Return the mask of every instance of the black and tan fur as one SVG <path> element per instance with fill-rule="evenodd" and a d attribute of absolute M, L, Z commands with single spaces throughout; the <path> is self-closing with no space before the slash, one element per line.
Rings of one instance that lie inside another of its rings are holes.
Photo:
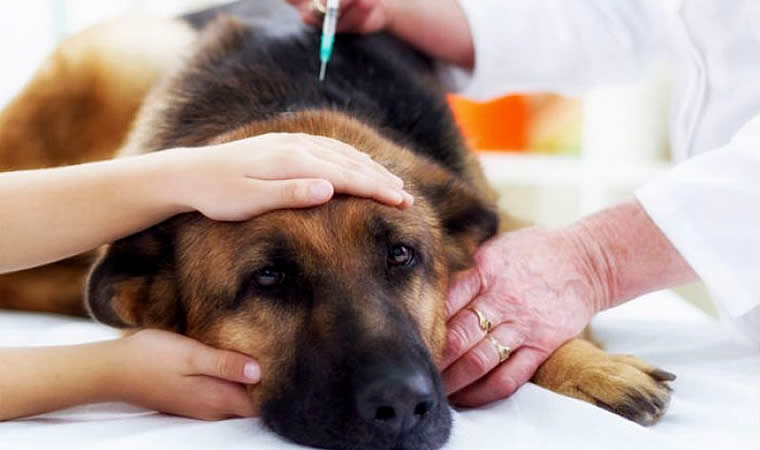
<path fill-rule="evenodd" d="M 0 115 L 0 170 L 46 167 L 169 148 L 229 141 L 269 132 L 297 132 L 330 136 L 358 147 L 402 177 L 418 201 L 406 212 L 361 199 L 340 197 L 324 206 L 308 210 L 273 212 L 243 223 L 215 223 L 195 213 L 177 217 L 104 249 L 87 282 L 87 304 L 94 318 L 118 327 L 154 327 L 177 331 L 213 345 L 252 354 L 264 368 L 264 381 L 249 392 L 269 427 L 300 443 L 333 448 L 439 448 L 447 439 L 451 422 L 434 363 L 441 357 L 445 331 L 443 302 L 451 274 L 470 265 L 474 251 L 487 238 L 517 225 L 493 210 L 494 193 L 487 186 L 479 166 L 459 134 L 427 60 L 388 36 L 340 36 L 325 84 L 317 83 L 317 34 L 302 27 L 294 11 L 274 0 L 236 3 L 221 10 L 210 10 L 175 21 L 133 19 L 102 25 L 64 41 L 24 91 Z M 589 401 L 646 425 L 658 420 L 668 404 L 667 375 L 634 358 L 609 355 L 586 341 L 573 340 L 558 350 L 540 369 L 533 382 L 563 394 Z M 84 256 L 39 269 L 0 277 L 0 307 L 81 314 L 82 286 L 93 257 Z M 414 428 L 395 435 L 357 416 L 351 397 L 389 369 L 426 374 L 432 398 Z M 388 251 L 401 245 L 414 250 L 414 264 L 389 266 Z M 283 282 L 272 289 L 258 284 L 264 268 L 283 274 Z"/>

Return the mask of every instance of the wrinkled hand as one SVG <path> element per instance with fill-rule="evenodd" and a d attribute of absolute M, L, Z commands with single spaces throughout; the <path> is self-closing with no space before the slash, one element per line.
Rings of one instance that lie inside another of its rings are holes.
<path fill-rule="evenodd" d="M 373 33 L 387 28 L 390 24 L 394 9 L 394 0 L 341 0 L 340 14 L 337 31 L 355 33 Z M 312 8 L 312 0 L 286 0 L 292 5 L 298 8 L 304 21 L 308 24 L 316 26 L 321 25 L 322 19 L 321 14 L 315 12 Z"/>
<path fill-rule="evenodd" d="M 243 384 L 254 384 L 260 381 L 260 368 L 251 358 L 238 353 L 214 349 L 194 340 L 177 334 L 155 330 L 143 330 L 132 336 L 115 341 L 118 348 L 113 354 L 117 361 L 111 365 L 117 367 L 110 384 L 115 393 L 115 398 L 144 407 L 167 413 L 205 420 L 218 420 L 231 417 L 247 417 L 255 414 L 251 401 Z"/>
<path fill-rule="evenodd" d="M 599 289 L 593 265 L 589 265 L 584 246 L 568 231 L 548 231 L 532 228 L 502 235 L 485 244 L 476 255 L 476 268 L 460 274 L 453 283 L 447 304 L 448 328 L 447 344 L 442 364 L 444 381 L 453 404 L 473 407 L 507 397 L 529 380 L 543 361 L 558 347 L 579 334 L 598 310 L 598 300 L 604 293 Z M 497 347 L 480 327 L 477 314 L 467 307 L 478 309 L 492 324 L 489 336 L 512 351 L 507 360 L 500 364 Z"/>
<path fill-rule="evenodd" d="M 286 208 L 301 208 L 315 206 L 329 201 L 336 192 L 375 199 L 392 206 L 405 207 L 413 203 L 412 197 L 403 190 L 403 182 L 366 154 L 345 143 L 325 137 L 296 133 L 269 133 L 234 142 L 206 147 L 168 150 L 155 154 L 166 164 L 173 175 L 168 196 L 188 211 L 197 210 L 211 219 L 227 221 L 244 220 L 271 210 Z"/>

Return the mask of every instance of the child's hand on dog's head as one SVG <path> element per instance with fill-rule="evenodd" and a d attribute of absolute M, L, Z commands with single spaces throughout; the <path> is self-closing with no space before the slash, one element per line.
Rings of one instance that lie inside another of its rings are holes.
<path fill-rule="evenodd" d="M 180 208 L 188 211 L 197 210 L 212 219 L 227 221 L 244 220 L 271 210 L 287 208 L 302 208 L 320 205 L 330 200 L 336 192 L 370 198 L 389 205 L 404 208 L 414 203 L 412 196 L 404 191 L 404 183 L 368 155 L 347 144 L 327 137 L 296 133 L 270 133 L 238 141 L 207 147 L 169 150 L 155 154 L 159 162 L 164 161 L 173 180 L 166 185 L 167 201 L 180 202 Z"/>
<path fill-rule="evenodd" d="M 0 274 L 29 268 L 77 255 L 137 232 L 178 214 L 197 211 L 214 220 L 241 221 L 272 210 L 317 206 L 327 202 L 337 193 L 369 198 L 404 209 L 413 203 L 413 198 L 404 189 L 404 183 L 368 155 L 347 144 L 326 137 L 297 133 L 270 133 L 222 144 L 191 148 L 177 148 L 131 157 L 51 169 L 10 172 L 0 174 L 0 203 L 9 214 L 3 216 L 3 237 L 0 241 Z M 35 199 L 35 208 L 28 208 L 29 197 Z M 55 232 L 51 232 L 49 223 L 57 224 Z"/>
<path fill-rule="evenodd" d="M 167 413 L 204 420 L 218 420 L 231 417 L 249 417 L 257 414 L 243 385 L 259 383 L 261 375 L 259 365 L 249 357 L 235 352 L 214 349 L 185 336 L 158 330 L 145 330 L 114 342 L 118 349 L 112 355 L 119 360 L 111 382 L 114 396 L 119 400 Z"/>

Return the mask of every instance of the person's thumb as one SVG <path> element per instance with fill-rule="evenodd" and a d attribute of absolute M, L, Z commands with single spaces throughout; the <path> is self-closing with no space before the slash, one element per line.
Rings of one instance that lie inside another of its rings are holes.
<path fill-rule="evenodd" d="M 259 199 L 259 214 L 270 210 L 290 208 L 305 208 L 320 205 L 327 202 L 333 197 L 334 189 L 330 182 L 320 179 L 292 179 L 288 180 L 253 180 L 254 195 Z"/>
<path fill-rule="evenodd" d="M 481 291 L 481 278 L 478 269 L 474 268 L 457 274 L 452 281 L 446 302 L 446 308 L 447 320 L 453 316 L 472 301 Z"/>
<path fill-rule="evenodd" d="M 250 357 L 239 353 L 222 350 L 218 350 L 207 347 L 193 357 L 195 375 L 204 375 L 245 384 L 254 384 L 259 382 L 261 378 L 261 369 L 257 362 Z"/>

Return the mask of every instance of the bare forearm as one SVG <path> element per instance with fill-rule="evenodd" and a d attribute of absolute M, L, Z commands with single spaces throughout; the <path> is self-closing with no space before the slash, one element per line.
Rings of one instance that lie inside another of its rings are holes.
<path fill-rule="evenodd" d="M 466 69 L 471 69 L 474 64 L 474 55 L 473 40 L 468 21 L 457 0 L 390 0 L 392 10 L 389 30 L 398 37 L 406 41 L 421 51 L 434 57 L 460 66 Z"/>
<path fill-rule="evenodd" d="M 117 400 L 108 380 L 112 354 L 111 347 L 117 345 L 115 340 L 101 343 L 61 347 L 0 349 L 0 420 L 7 420 L 39 414 L 87 403 Z"/>
<path fill-rule="evenodd" d="M 140 230 L 179 212 L 181 208 L 172 204 L 165 192 L 166 180 L 160 180 L 161 157 L 142 158 L 138 159 L 126 159 L 59 168 L 0 174 L 0 206 L 3 212 L 0 216 L 0 256 L 0 273 L 23 269 L 76 255 Z"/>
<path fill-rule="evenodd" d="M 698 276 L 649 217 L 638 201 L 633 201 L 603 211 L 582 220 L 570 228 L 588 254 L 586 270 L 595 280 L 599 293 L 597 300 L 596 310 L 604 310 L 646 293 L 698 280 Z"/>

